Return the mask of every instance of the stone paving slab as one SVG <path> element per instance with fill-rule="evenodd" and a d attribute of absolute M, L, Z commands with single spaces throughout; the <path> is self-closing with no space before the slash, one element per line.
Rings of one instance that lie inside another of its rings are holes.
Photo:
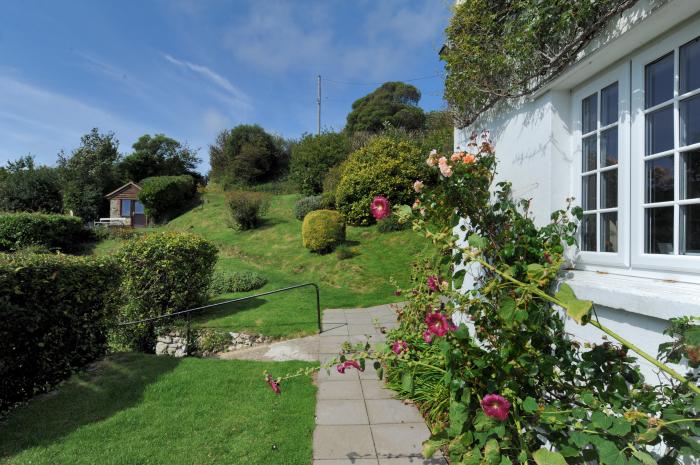
<path fill-rule="evenodd" d="M 363 400 L 363 385 L 361 385 L 359 379 L 355 378 L 354 380 L 348 380 L 344 379 L 336 381 L 334 380 L 327 380 L 327 382 L 320 382 L 318 386 L 318 400 Z"/>
<path fill-rule="evenodd" d="M 316 425 L 364 425 L 369 424 L 367 412 L 365 407 L 364 400 L 318 400 L 316 410 Z M 330 385 L 335 383 L 326 383 Z"/>

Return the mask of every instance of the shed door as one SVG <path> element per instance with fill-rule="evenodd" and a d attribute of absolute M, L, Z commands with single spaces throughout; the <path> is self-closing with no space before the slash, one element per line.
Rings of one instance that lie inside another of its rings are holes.
<path fill-rule="evenodd" d="M 144 207 L 139 200 L 134 201 L 132 219 L 132 223 L 134 227 L 146 227 L 147 223 Z"/>

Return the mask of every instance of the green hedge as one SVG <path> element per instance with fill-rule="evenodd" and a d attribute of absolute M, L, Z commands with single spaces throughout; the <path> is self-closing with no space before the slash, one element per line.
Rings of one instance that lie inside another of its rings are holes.
<path fill-rule="evenodd" d="M 127 242 L 117 255 L 123 275 L 121 293 L 127 300 L 120 313 L 122 321 L 133 321 L 167 314 L 195 307 L 206 301 L 217 257 L 217 250 L 214 245 L 201 237 L 193 234 L 173 232 L 148 233 Z M 130 348 L 145 351 L 152 351 L 154 347 L 154 326 L 143 324 L 129 327 L 116 336 L 118 342 Z"/>
<path fill-rule="evenodd" d="M 330 169 L 347 158 L 349 151 L 349 143 L 346 135 L 341 133 L 326 133 L 318 135 L 312 135 L 306 134 L 292 149 L 290 169 L 290 177 L 298 186 L 302 194 L 312 195 L 321 193 L 323 185 L 323 178 Z"/>
<path fill-rule="evenodd" d="M 81 218 L 64 215 L 35 213 L 10 213 L 8 214 L 0 214 L 0 251 L 14 251 L 31 246 L 43 246 L 49 248 L 57 248 L 65 250 L 71 250 L 75 248 L 81 243 L 91 238 L 90 231 L 85 228 Z"/>
<path fill-rule="evenodd" d="M 192 176 L 186 175 L 179 176 L 161 176 L 146 178 L 140 184 L 142 188 L 138 195 L 139 200 L 144 204 L 146 214 L 157 222 L 163 221 L 167 219 L 169 214 L 182 208 L 193 198 L 196 192 L 196 185 Z"/>
<path fill-rule="evenodd" d="M 302 225 L 302 239 L 305 247 L 315 252 L 322 253 L 333 250 L 336 246 L 344 241 L 346 236 L 346 227 L 344 219 L 342 215 L 336 211 L 330 210 L 317 210 L 310 213 L 306 216 Z"/>
<path fill-rule="evenodd" d="M 347 219 L 348 223 L 355 225 L 368 225 L 375 222 L 369 209 L 373 198 L 380 195 L 387 197 L 392 205 L 404 204 L 412 205 L 416 196 L 412 186 L 417 179 L 428 179 L 428 172 L 425 160 L 427 156 L 415 144 L 408 141 L 399 141 L 383 136 L 378 136 L 364 147 L 352 153 L 342 166 L 341 178 L 336 190 L 336 207 Z"/>
<path fill-rule="evenodd" d="M 20 254 L 0 254 L 0 411 L 39 392 L 46 391 L 78 369 L 103 354 L 106 348 L 106 330 L 116 311 L 114 299 L 119 282 L 119 272 L 115 261 L 110 259 L 48 254 Z"/>

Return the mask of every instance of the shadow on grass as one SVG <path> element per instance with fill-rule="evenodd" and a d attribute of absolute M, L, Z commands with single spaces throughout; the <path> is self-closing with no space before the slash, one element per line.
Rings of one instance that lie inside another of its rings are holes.
<path fill-rule="evenodd" d="M 172 357 L 160 357 L 129 353 L 111 355 L 94 364 L 87 370 L 75 375 L 53 391 L 30 400 L 27 405 L 16 408 L 0 421 L 0 460 L 17 454 L 26 449 L 47 446 L 62 439 L 83 426 L 105 420 L 119 412 L 139 404 L 147 387 L 163 375 L 174 370 L 180 361 Z"/>
<path fill-rule="evenodd" d="M 251 310 L 255 309 L 267 303 L 267 300 L 260 298 L 250 298 L 252 299 L 221 305 L 205 311 L 196 315 L 193 319 L 193 323 L 199 326 L 209 321 L 229 316 L 242 311 Z M 213 304 L 223 302 L 233 299 L 229 298 L 216 298 L 208 303 Z"/>

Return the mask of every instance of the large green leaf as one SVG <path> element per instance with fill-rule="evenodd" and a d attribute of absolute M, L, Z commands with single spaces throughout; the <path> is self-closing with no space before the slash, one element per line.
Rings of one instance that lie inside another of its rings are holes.
<path fill-rule="evenodd" d="M 550 451 L 544 448 L 541 448 L 533 453 L 533 457 L 537 465 L 567 465 L 565 458 L 557 452 Z"/>
<path fill-rule="evenodd" d="M 450 402 L 449 417 L 449 424 L 448 433 L 452 436 L 456 436 L 462 433 L 463 428 L 468 416 L 467 407 L 462 403 L 454 400 Z"/>
<path fill-rule="evenodd" d="M 486 444 L 483 450 L 484 455 L 484 459 L 481 464 L 490 465 L 498 465 L 501 459 L 500 448 L 498 441 L 494 439 L 490 439 Z"/>
<path fill-rule="evenodd" d="M 649 454 L 640 450 L 639 450 L 632 448 L 632 452 L 633 456 L 640 460 L 644 465 L 658 465 L 655 459 Z"/>
<path fill-rule="evenodd" d="M 587 324 L 590 319 L 593 304 L 591 301 L 583 300 L 579 300 L 576 296 L 572 288 L 567 283 L 562 283 L 559 288 L 559 290 L 556 294 L 555 297 L 563 303 L 568 316 L 575 320 L 579 324 L 583 325 Z"/>

